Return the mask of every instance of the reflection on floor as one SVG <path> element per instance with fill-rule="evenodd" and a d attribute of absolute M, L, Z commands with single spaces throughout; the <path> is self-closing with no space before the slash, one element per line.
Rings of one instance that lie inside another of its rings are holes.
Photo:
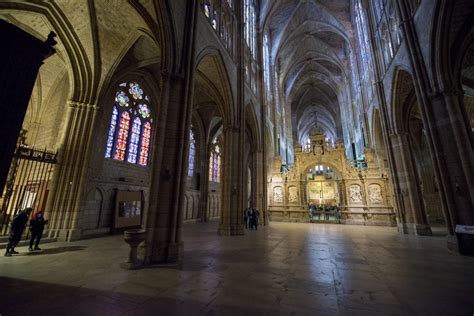
<path fill-rule="evenodd" d="M 394 228 L 348 226 L 332 224 L 274 223 L 257 231 L 247 231 L 247 235 L 238 237 L 218 237 L 216 223 L 202 224 L 185 224 L 185 260 L 181 268 L 158 268 L 133 271 L 122 270 L 119 266 L 127 257 L 127 247 L 120 236 L 116 236 L 70 243 L 55 243 L 43 245 L 44 252 L 29 255 L 25 247 L 17 249 L 23 254 L 12 257 L 0 257 L 0 315 L 52 314 L 57 315 L 283 315 L 358 314 L 362 315 L 457 314 L 472 315 L 474 311 L 474 258 L 460 256 L 447 251 L 443 237 L 419 237 L 398 235 Z"/>

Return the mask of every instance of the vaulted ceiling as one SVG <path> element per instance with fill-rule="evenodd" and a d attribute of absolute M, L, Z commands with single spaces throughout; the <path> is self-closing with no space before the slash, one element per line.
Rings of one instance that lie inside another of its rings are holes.
<path fill-rule="evenodd" d="M 350 40 L 352 36 L 350 0 L 281 0 L 277 1 L 267 0 L 261 0 L 261 26 L 269 39 L 272 65 L 276 71 L 278 84 L 283 95 L 287 113 L 291 114 L 294 141 L 302 142 L 316 127 L 322 130 L 333 140 L 342 136 L 340 107 L 342 86 L 348 82 L 348 56 L 351 49 Z"/>

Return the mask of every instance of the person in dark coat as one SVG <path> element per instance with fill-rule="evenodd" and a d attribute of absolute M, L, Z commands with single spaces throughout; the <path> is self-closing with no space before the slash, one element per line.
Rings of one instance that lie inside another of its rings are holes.
<path fill-rule="evenodd" d="M 253 208 L 251 208 L 250 219 L 249 223 L 250 225 L 250 229 L 254 229 L 257 230 L 258 224 L 259 212 L 257 209 Z"/>
<path fill-rule="evenodd" d="M 13 254 L 19 254 L 14 249 L 21 239 L 24 229 L 29 217 L 32 210 L 31 208 L 27 208 L 18 213 L 13 219 L 10 225 L 10 234 L 8 244 L 6 249 L 5 256 L 10 256 Z"/>
<path fill-rule="evenodd" d="M 41 239 L 44 228 L 48 221 L 44 219 L 42 212 L 38 212 L 30 222 L 31 236 L 29 247 L 30 252 L 31 251 L 36 250 L 41 250 L 38 246 Z M 35 243 L 35 246 L 33 250 L 33 247 L 33 243 Z"/>

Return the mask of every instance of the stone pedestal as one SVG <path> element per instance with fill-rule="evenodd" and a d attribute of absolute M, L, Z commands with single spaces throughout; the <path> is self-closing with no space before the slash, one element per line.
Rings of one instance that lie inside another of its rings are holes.
<path fill-rule="evenodd" d="M 139 244 L 145 240 L 146 232 L 144 229 L 135 229 L 133 230 L 128 230 L 124 232 L 124 238 L 125 242 L 129 244 L 130 248 L 129 257 L 127 262 L 121 264 L 121 267 L 125 269 L 135 269 L 139 268 L 144 264 L 137 257 L 137 251 Z"/>

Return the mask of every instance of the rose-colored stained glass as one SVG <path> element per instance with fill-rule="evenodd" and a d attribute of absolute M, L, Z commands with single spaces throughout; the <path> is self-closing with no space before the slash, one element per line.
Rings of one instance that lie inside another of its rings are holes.
<path fill-rule="evenodd" d="M 130 114 L 126 111 L 124 112 L 123 112 L 120 118 L 119 131 L 117 137 L 115 151 L 114 155 L 114 159 L 122 161 L 124 160 L 127 146 L 128 135 L 130 126 Z"/>
<path fill-rule="evenodd" d="M 143 127 L 142 132 L 141 144 L 139 160 L 139 164 L 143 166 L 147 166 L 148 162 L 148 158 L 150 147 L 150 143 L 151 137 L 152 127 L 150 122 L 146 122 Z"/>

